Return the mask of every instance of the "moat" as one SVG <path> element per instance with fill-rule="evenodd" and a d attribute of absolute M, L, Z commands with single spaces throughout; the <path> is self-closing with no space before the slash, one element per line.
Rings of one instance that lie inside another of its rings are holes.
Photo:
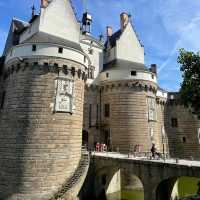
<path fill-rule="evenodd" d="M 191 178 L 183 177 L 184 178 L 180 178 L 177 185 L 178 198 L 185 198 L 191 196 L 196 195 L 198 191 L 198 185 L 199 179 L 195 178 Z M 144 191 L 141 189 L 136 189 L 134 190 L 123 190 L 120 192 L 115 193 L 107 195 L 107 200 L 144 200 Z M 173 190 L 176 191 L 176 190 L 177 189 Z M 199 198 L 200 200 L 200 195 Z"/>
<path fill-rule="evenodd" d="M 123 191 L 116 193 L 111 194 L 107 196 L 107 200 L 144 200 L 144 195 L 143 190 L 123 190 Z"/>

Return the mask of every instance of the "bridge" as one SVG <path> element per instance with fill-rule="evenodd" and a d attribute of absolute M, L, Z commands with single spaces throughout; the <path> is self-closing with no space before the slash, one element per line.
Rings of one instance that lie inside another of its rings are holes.
<path fill-rule="evenodd" d="M 89 192 L 91 195 L 94 190 L 93 199 L 100 194 L 102 188 L 106 192 L 111 181 L 114 175 L 120 170 L 127 170 L 129 175 L 133 174 L 139 178 L 143 186 L 144 192 L 144 200 L 170 200 L 172 191 L 176 182 L 178 178 L 183 177 L 195 177 L 200 178 L 200 161 L 169 159 L 158 159 L 160 160 L 153 159 L 153 160 L 146 157 L 132 157 L 124 154 L 108 152 L 93 152 L 91 155 L 91 161 L 89 173 L 85 183 L 84 188 L 90 188 L 90 191 L 84 191 L 85 193 Z M 102 177 L 104 177 L 104 183 L 102 183 Z"/>

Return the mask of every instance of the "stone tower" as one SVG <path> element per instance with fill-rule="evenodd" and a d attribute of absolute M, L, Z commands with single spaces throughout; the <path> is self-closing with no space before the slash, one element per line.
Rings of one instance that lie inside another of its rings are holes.
<path fill-rule="evenodd" d="M 131 21 L 130 16 L 126 13 L 122 13 L 120 16 L 120 29 L 116 32 L 113 33 L 112 27 L 108 26 L 107 29 L 107 38 L 104 51 L 104 64 L 103 69 L 99 74 L 99 76 L 86 88 L 86 99 L 88 99 L 84 108 L 84 129 L 89 132 L 89 136 L 88 140 L 91 148 L 95 142 L 105 143 L 113 151 L 118 151 L 126 153 L 131 149 L 133 151 L 135 147 L 140 148 L 140 151 L 149 151 L 153 143 L 155 143 L 160 152 L 163 148 L 161 132 L 161 129 L 164 125 L 164 120 L 161 120 L 164 113 L 160 112 L 160 116 L 157 115 L 157 97 L 158 99 L 157 92 L 159 90 L 157 80 L 156 66 L 153 64 L 149 70 L 144 63 L 144 48 L 137 36 Z"/>
<path fill-rule="evenodd" d="M 86 72 L 90 63 L 90 59 L 83 51 L 79 43 L 80 35 L 80 26 L 76 19 L 69 0 L 54 0 L 50 1 L 42 1 L 41 10 L 40 15 L 35 15 L 28 23 L 17 19 L 13 19 L 3 55 L 5 59 L 3 67 L 2 82 L 2 92 L 3 98 L 1 98 L 0 123 L 0 198 L 11 200 L 27 200 L 31 199 L 44 200 L 50 199 L 60 188 L 63 184 L 75 171 L 78 166 L 81 156 L 81 145 L 83 114 L 84 88 L 84 83 L 87 78 Z"/>

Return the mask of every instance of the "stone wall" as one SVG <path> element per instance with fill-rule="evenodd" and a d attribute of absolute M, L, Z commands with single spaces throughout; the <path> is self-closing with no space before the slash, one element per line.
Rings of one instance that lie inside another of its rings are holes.
<path fill-rule="evenodd" d="M 88 135 L 88 147 L 91 149 L 93 149 L 95 143 L 100 141 L 100 128 L 99 124 L 100 120 L 100 111 L 101 113 L 100 106 L 100 95 L 98 87 L 92 85 L 90 86 L 86 86 L 85 90 L 84 107 L 84 113 L 83 130 L 87 131 Z M 90 115 L 92 116 L 89 116 Z M 92 119 L 89 119 L 90 118 Z"/>
<path fill-rule="evenodd" d="M 84 81 L 76 72 L 74 78 L 75 83 L 74 87 L 75 109 L 73 113 L 57 113 L 53 112 L 53 108 L 55 97 L 55 80 L 58 75 L 58 67 L 54 65 L 54 61 L 61 68 L 63 64 L 69 66 L 74 66 L 77 70 L 83 68 L 78 64 L 70 61 L 59 59 L 48 60 L 46 59 L 41 60 L 37 59 L 38 65 L 35 60 L 29 60 L 29 63 L 14 63 L 10 70 L 4 83 L 6 93 L 4 109 L 0 111 L 0 190 L 1 198 L 6 199 L 19 199 L 23 200 L 34 199 L 49 199 L 75 170 L 79 162 L 81 154 L 81 137 L 83 117 Z M 51 65 L 45 66 L 41 64 L 48 61 Z"/>
<path fill-rule="evenodd" d="M 110 128 L 111 140 L 111 144 L 114 151 L 118 150 L 118 148 L 120 152 L 128 152 L 131 147 L 132 152 L 135 145 L 140 145 L 140 151 L 150 151 L 151 146 L 153 141 L 159 149 L 159 141 L 157 127 L 157 121 L 148 121 L 148 111 L 147 98 L 151 97 L 155 99 L 155 95 L 154 91 L 155 85 L 148 82 L 142 81 L 136 86 L 134 81 L 132 82 L 122 81 L 119 83 L 110 83 L 110 85 L 104 87 L 102 94 L 102 98 L 103 104 L 110 104 L 110 117 L 108 118 L 102 116 L 105 128 Z M 154 128 L 154 134 L 153 138 L 150 137 L 150 127 Z"/>
<path fill-rule="evenodd" d="M 192 156 L 194 159 L 200 159 L 200 146 L 198 138 L 198 128 L 200 128 L 200 122 L 194 114 L 185 107 L 179 103 L 172 102 L 168 102 L 165 107 L 165 120 L 166 132 L 168 137 L 169 143 L 169 149 L 171 156 L 176 157 L 180 157 L 189 158 L 189 160 Z M 172 127 L 172 123 L 171 120 L 172 118 L 176 118 L 178 123 L 178 127 Z"/>

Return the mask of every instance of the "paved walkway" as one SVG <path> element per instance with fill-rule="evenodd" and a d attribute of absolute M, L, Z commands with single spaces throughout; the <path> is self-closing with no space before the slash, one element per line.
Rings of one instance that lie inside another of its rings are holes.
<path fill-rule="evenodd" d="M 136 157 L 126 155 L 128 154 L 124 154 L 113 152 L 92 152 L 93 157 L 94 156 L 97 156 L 111 158 L 123 159 L 132 160 L 148 161 L 151 162 L 163 163 L 179 165 L 189 166 L 200 167 L 200 161 L 188 160 L 178 159 L 178 163 L 177 160 L 172 158 L 170 159 L 150 159 L 146 157 Z"/>

